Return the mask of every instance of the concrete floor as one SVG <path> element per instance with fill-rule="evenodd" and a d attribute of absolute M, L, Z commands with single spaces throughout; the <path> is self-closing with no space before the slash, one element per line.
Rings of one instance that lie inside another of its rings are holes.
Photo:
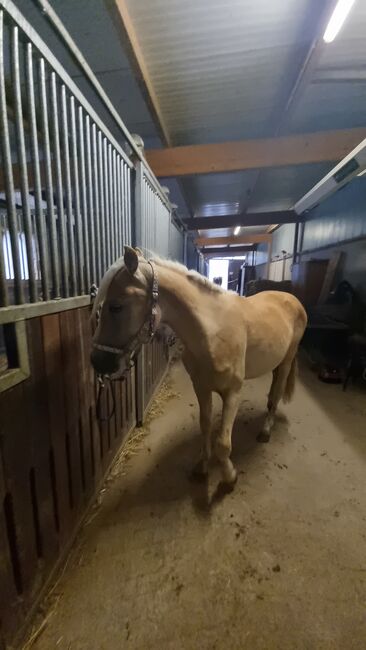
<path fill-rule="evenodd" d="M 181 396 L 168 403 L 162 416 L 156 419 L 139 453 L 128 462 L 127 472 L 118 476 L 103 493 L 103 501 L 94 518 L 82 531 L 64 576 L 53 593 L 53 614 L 33 647 L 37 650 L 113 650 L 123 648 L 138 650 L 357 650 L 366 649 L 366 395 L 352 388 L 344 396 L 340 387 L 321 384 L 309 371 L 303 371 L 293 404 L 282 408 L 270 445 L 259 445 L 255 439 L 261 425 L 269 377 L 249 382 L 243 392 L 243 404 L 235 426 L 233 458 L 240 472 L 235 492 L 223 497 L 215 490 L 219 479 L 218 468 L 213 468 L 208 491 L 187 479 L 198 450 L 197 407 L 188 378 L 179 363 L 172 370 L 172 383 Z"/>

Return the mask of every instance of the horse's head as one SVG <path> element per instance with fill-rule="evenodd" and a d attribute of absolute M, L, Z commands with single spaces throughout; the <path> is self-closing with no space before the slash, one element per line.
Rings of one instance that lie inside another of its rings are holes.
<path fill-rule="evenodd" d="M 103 279 L 93 306 L 92 321 L 95 329 L 92 342 L 91 364 L 99 375 L 120 376 L 129 368 L 133 354 L 139 349 L 141 345 L 152 337 L 158 325 L 159 313 L 157 304 L 158 294 L 157 278 L 154 265 L 143 258 L 141 252 L 129 247 L 125 247 L 124 258 L 119 260 L 108 270 Z"/>

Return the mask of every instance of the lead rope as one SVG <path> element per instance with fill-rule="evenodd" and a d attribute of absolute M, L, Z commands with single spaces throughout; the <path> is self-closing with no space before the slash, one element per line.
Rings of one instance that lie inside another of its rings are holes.
<path fill-rule="evenodd" d="M 115 390 L 114 383 L 108 378 L 108 383 L 109 389 L 112 399 L 112 409 L 107 415 L 103 417 L 101 405 L 102 397 L 104 390 L 106 390 L 106 384 L 105 382 L 106 378 L 98 374 L 97 379 L 98 385 L 98 389 L 96 405 L 96 415 L 99 422 L 103 423 L 107 422 L 112 418 L 115 413 L 116 409 L 116 403 Z"/>

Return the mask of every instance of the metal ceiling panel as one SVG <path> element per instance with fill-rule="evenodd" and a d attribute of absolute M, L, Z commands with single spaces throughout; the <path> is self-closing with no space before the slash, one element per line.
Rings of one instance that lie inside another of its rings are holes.
<path fill-rule="evenodd" d="M 317 7 L 314 0 L 222 0 L 130 0 L 126 2 L 140 43 L 151 81 L 156 93 L 169 132 L 175 145 L 259 136 L 266 131 L 274 110 L 282 105 L 284 88 L 288 86 L 288 77 L 296 71 L 302 56 L 304 43 L 309 39 L 308 27 L 309 7 Z"/>
<path fill-rule="evenodd" d="M 312 81 L 306 89 L 288 126 L 288 132 L 294 132 L 317 131 L 331 129 L 340 129 L 366 125 L 366 72 L 365 68 L 366 56 L 366 4 L 364 0 L 356 0 L 346 21 L 340 32 L 331 44 L 320 43 L 321 51 L 318 64 L 312 75 Z"/>

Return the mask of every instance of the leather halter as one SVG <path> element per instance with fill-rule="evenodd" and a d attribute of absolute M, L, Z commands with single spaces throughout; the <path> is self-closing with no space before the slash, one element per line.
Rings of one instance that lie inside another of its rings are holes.
<path fill-rule="evenodd" d="M 152 272 L 151 295 L 151 310 L 148 319 L 144 321 L 137 333 L 121 348 L 94 343 L 92 345 L 94 349 L 111 353 L 116 355 L 123 356 L 128 357 L 127 370 L 131 367 L 131 360 L 135 352 L 140 348 L 142 344 L 147 343 L 153 338 L 157 328 L 157 321 L 159 290 L 156 270 L 152 261 L 148 260 Z"/>

